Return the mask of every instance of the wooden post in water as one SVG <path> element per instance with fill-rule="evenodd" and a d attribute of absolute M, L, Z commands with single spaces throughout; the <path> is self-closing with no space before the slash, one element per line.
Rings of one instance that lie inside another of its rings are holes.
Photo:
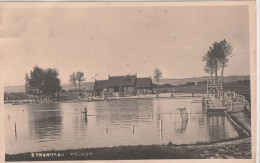
<path fill-rule="evenodd" d="M 108 134 L 108 129 L 107 125 L 105 125 L 105 129 L 107 134 Z"/>
<path fill-rule="evenodd" d="M 132 125 L 132 131 L 134 135 L 134 125 Z"/>
<path fill-rule="evenodd" d="M 16 121 L 15 123 L 15 133 L 16 131 Z"/>
<path fill-rule="evenodd" d="M 160 130 L 162 130 L 162 119 L 159 120 L 160 124 Z"/>
<path fill-rule="evenodd" d="M 87 108 L 88 107 L 83 108 L 85 109 L 85 117 L 87 117 L 87 111 L 88 113 Z"/>

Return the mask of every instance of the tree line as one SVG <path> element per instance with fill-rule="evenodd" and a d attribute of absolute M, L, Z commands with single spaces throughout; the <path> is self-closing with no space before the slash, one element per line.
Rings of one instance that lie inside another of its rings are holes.
<path fill-rule="evenodd" d="M 81 82 L 85 81 L 84 74 L 84 72 L 79 71 L 77 72 L 72 72 L 74 73 L 70 74 L 70 78 L 69 80 L 74 86 L 76 91 L 77 82 L 78 84 L 78 89 L 79 87 L 78 91 L 80 92 L 81 88 L 80 87 Z"/>

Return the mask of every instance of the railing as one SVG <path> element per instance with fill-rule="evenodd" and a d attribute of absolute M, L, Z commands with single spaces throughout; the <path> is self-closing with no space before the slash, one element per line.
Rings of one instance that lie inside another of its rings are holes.
<path fill-rule="evenodd" d="M 250 103 L 246 100 L 245 96 L 237 94 L 235 92 L 227 91 L 229 92 L 224 92 L 224 98 L 222 100 L 222 106 L 226 106 L 230 112 L 231 111 L 234 109 L 234 105 L 235 105 L 239 104 L 244 105 L 244 109 L 249 110 L 247 111 L 251 112 L 251 108 Z M 202 108 L 204 109 L 204 113 L 206 113 L 208 108 L 212 105 L 212 101 L 211 97 L 203 97 L 202 100 Z"/>

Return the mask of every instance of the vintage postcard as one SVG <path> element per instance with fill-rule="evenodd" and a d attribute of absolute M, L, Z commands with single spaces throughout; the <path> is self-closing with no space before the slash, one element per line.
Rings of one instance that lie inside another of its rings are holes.
<path fill-rule="evenodd" d="M 217 162 L 219 158 L 224 162 L 256 162 L 256 12 L 256 1 L 233 1 L 231 2 L 19 2 L 0 2 L 0 54 L 1 76 L 1 158 L 1 162 L 63 161 L 96 160 L 94 161 L 133 160 L 138 162 L 147 161 L 163 162 L 168 161 L 186 162 L 203 161 Z"/>

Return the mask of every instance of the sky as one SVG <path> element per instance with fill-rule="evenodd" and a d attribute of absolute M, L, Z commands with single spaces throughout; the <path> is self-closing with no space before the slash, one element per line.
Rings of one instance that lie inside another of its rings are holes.
<path fill-rule="evenodd" d="M 62 84 L 69 83 L 69 75 L 74 72 L 82 70 L 85 74 L 86 81 L 90 81 L 107 79 L 108 75 L 124 75 L 137 73 L 137 77 L 148 77 L 153 76 L 153 71 L 157 66 L 162 72 L 164 78 L 184 78 L 206 76 L 207 74 L 203 71 L 205 63 L 202 61 L 202 57 L 207 51 L 213 42 L 225 39 L 233 45 L 233 56 L 224 71 L 224 76 L 233 75 L 250 75 L 249 62 L 249 18 L 247 6 L 197 6 L 189 7 L 182 6 L 160 7 L 84 7 L 58 8 L 54 7 L 46 8 L 0 8 L 0 35 L 1 39 L 0 44 L 0 55 L 2 62 L 4 81 L 5 86 L 25 85 L 25 74 L 30 72 L 35 65 L 44 68 L 57 68 Z"/>

